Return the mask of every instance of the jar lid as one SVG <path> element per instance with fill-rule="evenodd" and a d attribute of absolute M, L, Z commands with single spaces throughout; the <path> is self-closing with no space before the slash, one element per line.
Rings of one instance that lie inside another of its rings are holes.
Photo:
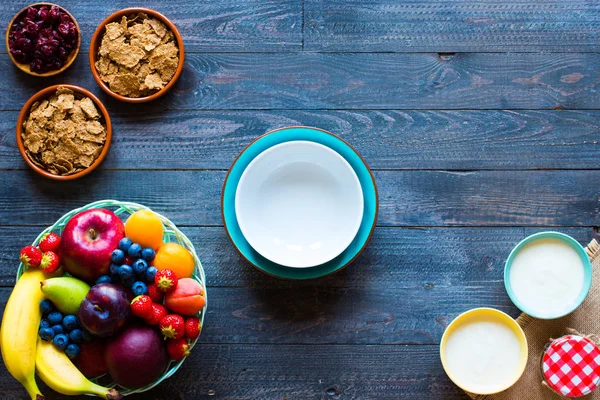
<path fill-rule="evenodd" d="M 567 397 L 578 397 L 586 395 L 590 393 L 596 389 L 600 383 L 600 349 L 597 345 L 587 338 L 576 335 L 566 335 L 552 342 L 543 356 L 542 363 L 544 377 L 548 385 L 555 391 Z"/>

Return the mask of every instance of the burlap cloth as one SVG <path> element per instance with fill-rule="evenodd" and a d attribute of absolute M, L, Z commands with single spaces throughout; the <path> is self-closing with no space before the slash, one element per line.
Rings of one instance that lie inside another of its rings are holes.
<path fill-rule="evenodd" d="M 514 386 L 503 392 L 493 395 L 476 395 L 467 393 L 472 399 L 481 400 L 530 400 L 565 399 L 541 384 L 543 378 L 541 372 L 541 356 L 550 338 L 557 338 L 563 336 L 568 328 L 572 328 L 586 335 L 593 334 L 600 334 L 600 244 L 594 239 L 586 246 L 586 251 L 592 263 L 593 276 L 591 289 L 585 301 L 576 311 L 562 318 L 554 320 L 540 320 L 523 313 L 516 319 L 524 331 L 528 342 L 528 360 L 526 368 L 522 376 Z M 584 399 L 600 399 L 600 388 Z"/>

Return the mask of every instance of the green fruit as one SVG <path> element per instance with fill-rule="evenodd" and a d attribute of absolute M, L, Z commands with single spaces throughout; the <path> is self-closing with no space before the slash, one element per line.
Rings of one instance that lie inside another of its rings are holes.
<path fill-rule="evenodd" d="M 71 277 L 58 277 L 47 279 L 41 283 L 41 289 L 46 298 L 53 302 L 56 308 L 65 315 L 77 315 L 80 305 L 86 296 L 90 289 L 90 286 L 86 283 L 78 279 Z"/>

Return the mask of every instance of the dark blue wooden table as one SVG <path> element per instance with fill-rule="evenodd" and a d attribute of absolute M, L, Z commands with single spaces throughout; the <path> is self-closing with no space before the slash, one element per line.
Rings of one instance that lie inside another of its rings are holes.
<path fill-rule="evenodd" d="M 0 298 L 4 304 L 13 286 L 18 250 L 68 210 L 99 199 L 112 198 L 143 203 L 170 217 L 194 241 L 206 271 L 210 305 L 201 342 L 174 378 L 136 399 L 464 399 L 465 395 L 446 378 L 439 361 L 438 344 L 446 325 L 458 314 L 472 307 L 492 306 L 517 316 L 518 312 L 505 293 L 502 277 L 504 261 L 514 244 L 529 233 L 555 228 L 587 243 L 593 226 L 600 225 L 600 3 L 594 1 L 432 0 L 211 0 L 85 1 L 65 0 L 60 3 L 75 15 L 83 31 L 82 53 L 67 72 L 51 79 L 34 79 L 16 71 L 3 48 L 0 65 Z M 372 166 L 380 191 L 380 217 L 371 244 L 353 265 L 337 275 L 309 282 L 281 281 L 261 274 L 242 261 L 227 239 L 220 216 L 220 190 L 229 164 L 248 142 L 269 130 L 290 125 L 312 125 L 338 134 L 355 146 Z M 19 109 L 35 91 L 54 83 L 72 83 L 90 89 L 104 101 L 114 122 L 112 149 L 100 170 L 76 182 L 59 183 L 40 178 L 27 168 L 17 150 L 14 130 Z M 187 52 L 184 73 L 173 91 L 162 99 L 147 105 L 126 105 L 102 94 L 91 75 L 87 55 L 91 34 L 103 18 L 120 8 L 143 4 L 170 16 L 183 34 Z M 25 391 L 1 368 L 0 398 L 22 399 Z M 3 25 L 25 2 L 5 0 L 0 10 Z"/>

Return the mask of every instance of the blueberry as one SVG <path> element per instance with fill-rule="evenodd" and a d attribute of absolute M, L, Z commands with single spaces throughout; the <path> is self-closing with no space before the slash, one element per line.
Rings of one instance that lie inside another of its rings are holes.
<path fill-rule="evenodd" d="M 117 249 L 113 251 L 111 255 L 111 260 L 114 264 L 121 265 L 124 263 L 125 259 L 125 255 L 124 251 L 120 249 Z"/>
<path fill-rule="evenodd" d="M 138 277 L 143 277 L 148 267 L 148 263 L 143 259 L 138 259 L 133 263 L 132 267 L 135 273 Z"/>
<path fill-rule="evenodd" d="M 127 252 L 130 247 L 132 244 L 132 242 L 130 238 L 124 237 L 125 238 L 121 239 L 118 245 L 118 248 L 124 252 Z"/>
<path fill-rule="evenodd" d="M 103 275 L 98 278 L 95 283 L 96 285 L 106 283 L 112 283 L 112 279 L 111 276 L 105 275 Z"/>
<path fill-rule="evenodd" d="M 145 248 L 142 250 L 142 254 L 141 256 L 145 261 L 150 262 L 155 258 L 155 252 L 153 249 L 149 248 Z"/>
<path fill-rule="evenodd" d="M 71 344 L 66 347 L 65 353 L 69 359 L 76 359 L 80 352 L 80 348 L 78 345 L 74 344 Z"/>
<path fill-rule="evenodd" d="M 115 264 L 111 264 L 110 267 L 110 273 L 111 275 L 115 274 L 119 274 L 118 273 L 120 266 Z"/>
<path fill-rule="evenodd" d="M 60 312 L 56 311 L 54 311 L 49 314 L 47 318 L 50 324 L 53 325 L 61 324 L 63 317 L 63 316 Z"/>
<path fill-rule="evenodd" d="M 65 331 L 63 326 L 59 324 L 55 325 L 54 324 L 51 328 L 57 336 L 57 334 L 63 334 L 64 332 Z"/>
<path fill-rule="evenodd" d="M 45 299 L 40 302 L 40 308 L 43 315 L 45 316 L 51 313 L 54 309 L 54 307 L 51 301 L 47 299 Z"/>
<path fill-rule="evenodd" d="M 53 342 L 56 347 L 61 350 L 65 350 L 69 344 L 69 339 L 67 335 L 63 334 L 56 334 L 58 335 L 54 336 Z"/>
<path fill-rule="evenodd" d="M 131 288 L 134 296 L 139 296 L 144 295 L 148 293 L 148 288 L 146 284 L 144 282 L 138 281 L 133 284 Z"/>
<path fill-rule="evenodd" d="M 79 327 L 79 323 L 78 318 L 74 315 L 68 315 L 66 316 L 65 316 L 62 322 L 63 326 L 66 330 L 70 332 L 74 329 Z"/>
<path fill-rule="evenodd" d="M 41 339 L 45 341 L 49 341 L 53 339 L 55 335 L 55 333 L 53 329 L 49 328 L 41 328 L 39 331 L 39 335 Z"/>
<path fill-rule="evenodd" d="M 134 243 L 129 247 L 128 252 L 128 256 L 135 259 L 140 258 L 142 253 L 142 249 L 141 245 L 137 244 L 138 243 Z"/>
<path fill-rule="evenodd" d="M 83 340 L 84 335 L 82 330 L 80 329 L 74 329 L 70 332 L 69 337 L 71 342 L 74 343 L 81 343 Z"/>
<path fill-rule="evenodd" d="M 134 273 L 132 267 L 127 265 L 122 265 L 119 269 L 118 273 L 122 281 L 129 279 L 134 277 Z"/>
<path fill-rule="evenodd" d="M 46 319 L 42 319 L 40 323 L 40 329 L 43 328 L 51 328 L 51 326 L 50 322 Z"/>
<path fill-rule="evenodd" d="M 155 277 L 158 271 L 156 267 L 152 266 L 150 266 L 146 271 L 145 276 L 146 282 L 150 283 L 154 283 L 155 279 Z"/>

